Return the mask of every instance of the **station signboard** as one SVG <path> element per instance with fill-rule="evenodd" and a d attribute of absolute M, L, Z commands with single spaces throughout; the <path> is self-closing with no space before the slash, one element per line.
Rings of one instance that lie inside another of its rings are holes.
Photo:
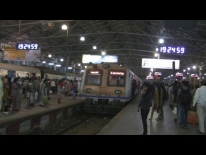
<path fill-rule="evenodd" d="M 142 58 L 142 68 L 151 68 L 166 69 L 173 69 L 173 60 L 175 63 L 175 69 L 178 70 L 180 69 L 180 60 L 176 60 L 164 59 L 154 59 L 146 58 Z"/>

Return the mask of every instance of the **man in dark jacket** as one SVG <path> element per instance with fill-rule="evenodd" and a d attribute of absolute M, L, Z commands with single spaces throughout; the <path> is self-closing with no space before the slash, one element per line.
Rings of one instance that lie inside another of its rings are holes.
<path fill-rule="evenodd" d="M 142 96 L 139 103 L 138 108 L 138 113 L 140 109 L 141 113 L 141 115 L 143 126 L 143 134 L 141 135 L 147 135 L 147 117 L 149 113 L 150 109 L 150 108 L 152 105 L 152 101 L 153 97 L 150 84 L 146 83 L 144 83 L 142 89 L 141 93 L 142 95 Z"/>

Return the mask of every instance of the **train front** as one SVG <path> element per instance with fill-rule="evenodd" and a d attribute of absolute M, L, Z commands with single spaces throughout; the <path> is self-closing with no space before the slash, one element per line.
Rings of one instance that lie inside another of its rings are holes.
<path fill-rule="evenodd" d="M 127 83 L 127 77 L 129 73 L 126 71 L 128 70 L 123 67 L 116 64 L 100 64 L 96 65 L 88 66 L 83 76 L 82 83 L 80 91 L 81 95 L 81 97 L 84 101 L 84 111 L 87 112 L 91 113 L 112 114 L 117 114 L 125 105 L 127 101 L 129 101 L 131 96 L 131 92 L 129 91 L 131 86 Z"/>

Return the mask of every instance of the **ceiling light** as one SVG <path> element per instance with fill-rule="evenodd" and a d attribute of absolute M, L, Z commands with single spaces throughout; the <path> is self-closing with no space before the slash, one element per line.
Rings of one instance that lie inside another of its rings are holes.
<path fill-rule="evenodd" d="M 164 43 L 164 39 L 160 38 L 162 39 L 159 39 L 159 43 L 162 43 L 160 44 Z"/>
<path fill-rule="evenodd" d="M 95 46 L 93 46 L 93 49 L 97 49 L 97 47 Z"/>
<path fill-rule="evenodd" d="M 49 65 L 54 65 L 54 63 L 49 63 Z"/>
<path fill-rule="evenodd" d="M 62 30 L 67 30 L 67 25 L 63 24 L 62 26 Z"/>
<path fill-rule="evenodd" d="M 83 41 L 86 39 L 83 37 L 81 37 L 80 40 Z"/>

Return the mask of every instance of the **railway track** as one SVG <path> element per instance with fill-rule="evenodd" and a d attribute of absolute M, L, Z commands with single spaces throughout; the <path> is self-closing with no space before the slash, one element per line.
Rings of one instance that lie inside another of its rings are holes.
<path fill-rule="evenodd" d="M 82 115 L 79 115 L 74 118 L 67 120 L 59 120 L 49 125 L 42 129 L 40 129 L 31 133 L 31 135 L 94 135 L 98 133 L 114 116 L 115 115 L 110 115 L 92 114 L 86 114 Z"/>
<path fill-rule="evenodd" d="M 73 128 L 77 126 L 83 122 L 85 122 L 88 118 L 89 120 L 89 116 L 88 116 L 84 118 L 80 120 L 79 120 L 72 124 L 52 134 L 53 135 L 60 135 Z"/>

